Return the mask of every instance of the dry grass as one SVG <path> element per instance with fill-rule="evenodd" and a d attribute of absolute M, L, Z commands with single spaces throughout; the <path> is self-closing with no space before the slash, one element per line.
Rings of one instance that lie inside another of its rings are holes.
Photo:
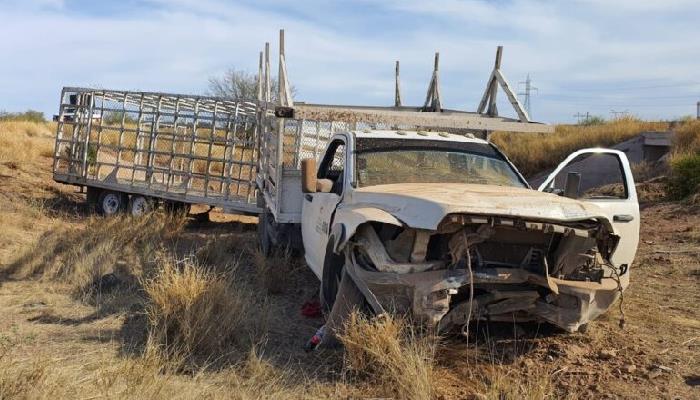
<path fill-rule="evenodd" d="M 240 343 L 248 339 L 249 329 L 255 325 L 252 320 L 257 307 L 253 304 L 254 296 L 241 282 L 234 280 L 235 266 L 226 273 L 218 273 L 191 260 L 180 262 L 168 260 L 160 264 L 155 277 L 144 281 L 143 286 L 148 298 L 146 312 L 149 322 L 149 334 L 147 350 L 169 359 L 182 357 L 187 361 L 197 356 L 202 356 L 208 359 L 220 356 L 231 343 Z"/>
<path fill-rule="evenodd" d="M 675 199 L 694 198 L 700 191 L 700 120 L 692 120 L 686 122 L 676 130 L 670 162 L 671 168 L 671 175 L 669 180 L 668 189 L 670 196 Z"/>
<path fill-rule="evenodd" d="M 55 129 L 54 124 L 48 123 L 21 121 L 0 121 L 0 163 L 11 163 L 16 166 L 33 162 L 38 157 L 53 157 L 54 144 L 53 137 Z"/>
<path fill-rule="evenodd" d="M 279 294 L 283 292 L 287 282 L 286 278 L 288 274 L 293 268 L 292 264 L 295 262 L 291 249 L 285 248 L 275 248 L 272 255 L 266 256 L 258 246 L 253 244 L 252 259 L 255 269 L 256 279 L 259 285 L 265 288 L 269 294 Z"/>
<path fill-rule="evenodd" d="M 556 395 L 550 369 L 534 366 L 521 371 L 504 365 L 488 365 L 470 372 L 470 376 L 464 378 L 474 382 L 475 392 L 481 394 L 486 400 L 536 400 L 562 398 Z M 572 391 L 570 397 L 564 398 L 578 398 L 579 394 Z"/>
<path fill-rule="evenodd" d="M 385 395 L 405 399 L 431 399 L 434 393 L 432 382 L 435 352 L 437 340 L 428 336 L 419 336 L 404 319 L 385 315 L 372 320 L 354 311 L 347 322 L 340 338 L 345 347 L 346 366 L 350 371 L 368 379 L 383 391 Z"/>
<path fill-rule="evenodd" d="M 137 279 L 155 268 L 156 255 L 164 249 L 164 243 L 173 238 L 182 228 L 184 222 L 183 218 L 173 218 L 159 214 L 152 214 L 140 219 L 134 219 L 126 216 L 107 219 L 93 218 L 83 227 L 60 228 L 46 233 L 4 270 L 11 275 L 20 278 L 24 277 L 39 276 L 48 280 L 58 280 L 72 286 L 76 294 L 86 299 L 100 294 L 102 277 L 111 273 L 121 282 L 134 285 Z"/>
<path fill-rule="evenodd" d="M 673 155 L 686 154 L 695 154 L 700 153 L 700 120 L 691 120 L 686 122 L 681 126 L 675 130 L 675 134 L 673 146 Z"/>
<path fill-rule="evenodd" d="M 497 132 L 492 135 L 492 140 L 513 162 L 523 174 L 527 177 L 554 167 L 573 151 L 588 147 L 605 147 L 619 143 L 635 136 L 644 131 L 668 130 L 669 126 L 667 122 L 651 122 L 630 118 L 625 118 L 598 125 L 581 126 L 575 125 L 556 125 L 554 134 L 530 134 Z"/>
<path fill-rule="evenodd" d="M 262 359 L 254 350 L 239 364 L 215 373 L 196 372 L 190 376 L 176 374 L 163 365 L 162 360 L 145 357 L 133 359 L 115 359 L 108 354 L 98 355 L 98 360 L 83 365 L 69 359 L 29 358 L 11 357 L 6 354 L 0 354 L 0 399 L 43 399 L 94 398 L 127 399 L 141 398 L 154 399 L 191 399 L 196 398 L 219 399 L 240 399 L 323 398 L 323 394 L 308 393 L 303 385 L 315 386 L 304 381 L 295 381 L 286 373 Z"/>

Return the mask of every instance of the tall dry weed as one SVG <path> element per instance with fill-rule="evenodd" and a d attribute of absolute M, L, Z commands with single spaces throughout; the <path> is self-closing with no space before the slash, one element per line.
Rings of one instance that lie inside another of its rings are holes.
<path fill-rule="evenodd" d="M 671 197 L 678 200 L 693 196 L 700 192 L 700 120 L 692 120 L 686 122 L 676 129 L 670 162 L 671 170 L 671 175 L 668 184 L 668 191 Z"/>
<path fill-rule="evenodd" d="M 675 130 L 673 145 L 673 155 L 690 154 L 696 154 L 700 153 L 700 120 L 691 120 L 684 123 Z"/>
<path fill-rule="evenodd" d="M 149 332 L 147 351 L 153 354 L 159 354 L 166 359 L 181 358 L 185 361 L 191 361 L 198 356 L 207 359 L 219 357 L 229 344 L 248 340 L 248 330 L 257 308 L 253 302 L 253 294 L 240 282 L 235 280 L 233 276 L 234 271 L 227 273 L 218 273 L 209 268 L 188 259 L 179 262 L 175 260 L 166 260 L 160 263 L 158 271 L 154 277 L 143 281 L 143 287 L 148 298 L 146 313 L 149 323 Z"/>
<path fill-rule="evenodd" d="M 482 398 L 490 400 L 538 400 L 559 398 L 555 395 L 554 385 L 550 369 L 543 366 L 535 366 L 528 368 L 524 371 L 500 365 L 489 365 L 470 371 L 465 379 L 473 382 L 477 393 L 481 394 Z M 577 398 L 576 393 L 570 398 Z"/>
<path fill-rule="evenodd" d="M 348 370 L 364 377 L 383 390 L 385 395 L 405 399 L 431 399 L 434 393 L 432 379 L 437 338 L 418 334 L 407 321 L 401 318 L 387 315 L 369 319 L 358 312 L 352 312 L 339 338 L 345 347 L 345 359 Z"/>
<path fill-rule="evenodd" d="M 293 268 L 294 259 L 291 248 L 275 248 L 270 256 L 265 255 L 258 246 L 253 246 L 252 258 L 255 269 L 256 278 L 257 282 L 271 294 L 281 294 L 288 285 L 287 275 Z"/>

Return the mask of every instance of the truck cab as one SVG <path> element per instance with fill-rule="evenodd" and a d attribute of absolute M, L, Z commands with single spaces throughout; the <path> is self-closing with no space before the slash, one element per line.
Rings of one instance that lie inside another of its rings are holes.
<path fill-rule="evenodd" d="M 301 230 L 306 263 L 321 282 L 321 299 L 328 308 L 332 307 L 343 272 L 347 271 L 375 312 L 409 312 L 431 325 L 445 330 L 465 323 L 466 306 L 480 318 L 497 319 L 546 320 L 572 332 L 606 310 L 626 286 L 638 241 L 639 211 L 631 170 L 624 153 L 605 149 L 585 149 L 571 155 L 537 190 L 532 188 L 505 155 L 485 139 L 442 132 L 389 130 L 342 131 L 331 136 L 325 151 L 319 158 L 302 160 L 302 202 Z M 603 182 L 607 192 L 588 184 L 581 166 L 594 166 L 600 172 L 600 163 L 609 164 L 620 178 L 618 183 Z M 467 287 L 477 300 L 465 305 Z"/>

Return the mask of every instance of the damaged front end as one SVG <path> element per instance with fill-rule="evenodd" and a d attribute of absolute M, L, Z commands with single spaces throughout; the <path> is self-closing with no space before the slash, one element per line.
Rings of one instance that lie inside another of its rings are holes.
<path fill-rule="evenodd" d="M 443 332 L 464 326 L 469 320 L 510 321 L 546 321 L 572 332 L 607 310 L 627 285 L 628 277 L 625 270 L 617 270 L 609 260 L 619 241 L 607 221 L 593 219 L 574 222 L 547 222 L 494 216 L 453 214 L 446 217 L 435 230 L 416 229 L 378 222 L 368 222 L 359 226 L 351 240 L 344 247 L 346 269 L 375 312 L 409 313 L 416 319 Z"/>

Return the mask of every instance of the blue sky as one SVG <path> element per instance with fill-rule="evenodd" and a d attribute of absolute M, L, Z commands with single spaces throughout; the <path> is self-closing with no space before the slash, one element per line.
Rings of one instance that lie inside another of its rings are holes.
<path fill-rule="evenodd" d="M 0 0 L 0 110 L 19 111 L 30 108 L 55 114 L 61 86 L 82 86 L 199 94 L 206 92 L 208 79 L 232 67 L 257 72 L 257 54 L 267 40 L 276 48 L 278 28 L 286 28 L 289 77 L 298 92 L 296 100 L 321 103 L 390 105 L 393 101 L 393 61 L 401 59 L 403 103 L 423 104 L 435 51 L 440 51 L 441 88 L 445 107 L 475 111 L 492 66 L 497 44 L 504 45 L 502 70 L 514 88 L 529 74 L 538 90 L 531 99 L 534 119 L 549 122 L 571 122 L 578 111 L 610 118 L 610 110 L 625 111 L 646 119 L 669 119 L 695 113 L 695 104 L 700 98 L 700 7 L 692 0 L 458 1 L 397 0 L 309 1 L 139 0 L 103 1 L 75 0 Z M 501 103 L 499 110 L 509 115 L 509 106 Z"/>

